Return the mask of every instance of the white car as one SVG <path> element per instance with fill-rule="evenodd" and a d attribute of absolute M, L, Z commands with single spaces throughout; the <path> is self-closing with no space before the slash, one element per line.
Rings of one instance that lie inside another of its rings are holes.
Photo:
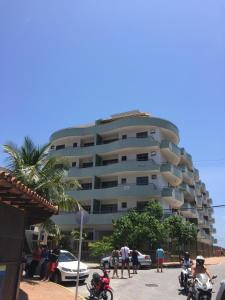
<path fill-rule="evenodd" d="M 152 262 L 151 259 L 151 257 L 149 255 L 143 254 L 138 251 L 138 264 L 139 264 L 138 268 L 143 267 L 150 267 Z M 113 257 L 109 256 L 102 259 L 100 264 L 105 268 L 112 268 L 113 266 L 112 262 L 112 258 Z M 119 267 L 121 267 L 122 263 L 122 258 L 120 255 L 119 260 Z M 129 258 L 130 262 L 129 265 L 132 266 L 131 255 Z"/>
<path fill-rule="evenodd" d="M 59 260 L 58 264 L 57 269 L 53 274 L 52 280 L 57 283 L 64 282 L 72 281 L 76 281 L 77 277 L 77 274 L 78 260 L 73 254 L 65 250 L 60 250 Z M 87 265 L 81 262 L 80 263 L 79 283 L 84 283 L 86 279 L 89 275 L 89 271 Z"/>

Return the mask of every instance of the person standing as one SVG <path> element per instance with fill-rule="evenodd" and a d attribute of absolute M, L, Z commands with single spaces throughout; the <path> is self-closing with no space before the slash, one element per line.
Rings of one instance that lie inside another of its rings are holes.
<path fill-rule="evenodd" d="M 34 276 L 36 269 L 40 262 L 41 258 L 41 249 L 39 245 L 40 244 L 37 244 L 33 251 L 33 254 L 31 263 L 28 269 L 28 277 L 32 278 Z"/>
<path fill-rule="evenodd" d="M 121 274 L 121 278 L 123 278 L 123 272 L 125 266 L 125 268 L 127 267 L 129 278 L 131 277 L 130 274 L 129 259 L 130 250 L 128 246 L 127 247 L 127 243 L 124 244 L 126 245 L 122 247 L 120 251 L 120 253 L 122 257 L 122 261 Z"/>
<path fill-rule="evenodd" d="M 156 255 L 157 267 L 157 272 L 159 272 L 159 268 L 161 268 L 161 272 L 163 272 L 162 270 L 163 266 L 163 262 L 164 262 L 165 255 L 164 251 L 160 245 L 156 251 Z"/>
<path fill-rule="evenodd" d="M 58 265 L 58 261 L 60 253 L 60 252 L 59 248 L 55 248 L 55 249 L 51 251 L 49 256 L 48 271 L 47 275 L 45 279 L 45 280 L 49 281 L 50 280 L 52 275 L 56 270 Z"/>
<path fill-rule="evenodd" d="M 112 252 L 112 263 L 114 270 L 113 269 L 113 274 L 112 278 L 116 278 L 114 276 L 115 274 L 117 278 L 119 278 L 118 273 L 119 260 L 120 252 L 118 248 L 119 247 L 115 247 L 115 248 Z"/>
<path fill-rule="evenodd" d="M 42 261 L 41 268 L 40 277 L 43 281 L 47 276 L 48 269 L 49 255 L 49 251 L 47 245 L 43 245 L 42 247 L 42 251 L 41 255 Z"/>
<path fill-rule="evenodd" d="M 131 256 L 132 256 L 132 262 L 133 270 L 133 274 L 137 274 L 138 264 L 138 251 L 134 248 L 133 248 Z"/>

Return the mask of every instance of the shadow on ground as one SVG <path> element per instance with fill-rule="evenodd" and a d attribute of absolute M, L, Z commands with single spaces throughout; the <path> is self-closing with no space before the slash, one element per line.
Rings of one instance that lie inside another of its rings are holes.
<path fill-rule="evenodd" d="M 19 293 L 19 300 L 29 300 L 29 298 L 27 294 L 28 293 L 26 293 L 22 290 L 20 288 Z"/>

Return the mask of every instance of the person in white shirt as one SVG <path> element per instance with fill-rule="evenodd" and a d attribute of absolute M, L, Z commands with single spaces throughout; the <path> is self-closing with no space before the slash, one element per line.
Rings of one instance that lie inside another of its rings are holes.
<path fill-rule="evenodd" d="M 120 250 L 120 253 L 122 257 L 122 263 L 121 274 L 121 278 L 123 278 L 123 273 L 124 267 L 127 267 L 129 278 L 131 277 L 130 274 L 129 259 L 130 250 L 128 246 L 127 247 L 127 243 L 125 243 L 125 247 L 124 245 Z"/>

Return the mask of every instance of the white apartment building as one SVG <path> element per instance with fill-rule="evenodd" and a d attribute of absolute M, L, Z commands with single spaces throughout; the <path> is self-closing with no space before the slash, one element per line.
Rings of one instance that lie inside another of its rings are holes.
<path fill-rule="evenodd" d="M 90 125 L 63 129 L 56 132 L 50 137 L 51 147 L 50 155 L 59 156 L 67 159 L 71 166 L 67 176 L 72 179 L 78 180 L 82 188 L 78 190 L 69 192 L 90 213 L 89 222 L 84 226 L 90 240 L 96 240 L 102 238 L 102 236 L 111 234 L 113 228 L 112 221 L 117 219 L 133 207 L 142 210 L 148 201 L 155 200 L 159 201 L 166 215 L 176 212 L 188 220 L 193 221 L 199 228 L 198 239 L 202 242 L 210 245 L 217 242 L 212 236 L 216 231 L 213 225 L 215 221 L 213 217 L 212 201 L 204 184 L 200 179 L 198 170 L 194 168 L 191 155 L 187 153 L 185 149 L 179 146 L 179 132 L 177 127 L 169 121 L 151 116 L 138 110 L 114 115 L 107 119 L 101 119 Z M 66 231 L 73 230 L 76 225 L 74 213 L 63 213 L 53 219 Z"/>

